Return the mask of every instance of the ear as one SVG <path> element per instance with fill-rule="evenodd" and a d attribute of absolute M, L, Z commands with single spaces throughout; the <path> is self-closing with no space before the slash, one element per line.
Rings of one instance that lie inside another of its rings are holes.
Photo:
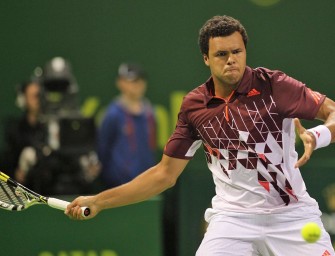
<path fill-rule="evenodd" d="M 209 59 L 208 55 L 204 54 L 203 56 L 204 62 L 208 67 L 209 65 Z"/>

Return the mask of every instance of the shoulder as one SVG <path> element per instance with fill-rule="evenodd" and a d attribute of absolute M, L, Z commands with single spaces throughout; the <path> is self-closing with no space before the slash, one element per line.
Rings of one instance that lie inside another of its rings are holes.
<path fill-rule="evenodd" d="M 279 82 L 283 80 L 288 77 L 283 71 L 279 70 L 273 70 L 263 67 L 258 67 L 251 70 L 255 78 L 262 80 L 269 80 L 274 82 L 278 81 Z"/>
<path fill-rule="evenodd" d="M 208 89 L 207 91 L 206 83 L 203 84 L 195 88 L 189 92 L 185 95 L 183 100 L 183 104 L 184 104 L 203 103 L 208 94 Z"/>
<path fill-rule="evenodd" d="M 252 82 L 255 83 L 270 85 L 272 89 L 276 88 L 293 87 L 299 87 L 304 86 L 304 83 L 303 83 L 292 77 L 280 70 L 272 70 L 267 68 L 261 67 L 256 68 L 252 69 Z"/>
<path fill-rule="evenodd" d="M 122 111 L 123 113 L 123 108 L 120 102 L 118 101 L 120 100 L 114 100 L 107 106 L 106 113 L 110 114 L 114 114 L 117 115 L 121 113 Z"/>
<path fill-rule="evenodd" d="M 17 131 L 22 124 L 25 120 L 23 117 L 6 117 L 3 122 L 5 131 L 7 133 L 17 132 Z"/>
<path fill-rule="evenodd" d="M 103 119 L 105 122 L 108 121 L 113 121 L 113 120 L 121 118 L 123 115 L 124 117 L 124 112 L 122 106 L 116 101 L 112 101 L 106 108 L 103 115 Z"/>
<path fill-rule="evenodd" d="M 147 111 L 152 112 L 154 108 L 153 105 L 149 99 L 145 98 L 144 97 L 143 102 L 144 110 Z"/>

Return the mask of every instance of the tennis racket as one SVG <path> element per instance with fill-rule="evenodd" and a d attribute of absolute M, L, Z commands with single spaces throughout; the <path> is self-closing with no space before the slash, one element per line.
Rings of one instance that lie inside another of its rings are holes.
<path fill-rule="evenodd" d="M 0 208 L 11 211 L 21 211 L 26 209 L 33 205 L 40 204 L 45 204 L 53 208 L 58 209 L 64 211 L 69 203 L 69 202 L 62 200 L 50 197 L 46 197 L 39 194 L 27 188 L 21 184 L 14 180 L 4 173 L 0 171 Z M 90 209 L 86 207 L 82 207 L 82 216 L 87 217 L 90 213 Z"/>

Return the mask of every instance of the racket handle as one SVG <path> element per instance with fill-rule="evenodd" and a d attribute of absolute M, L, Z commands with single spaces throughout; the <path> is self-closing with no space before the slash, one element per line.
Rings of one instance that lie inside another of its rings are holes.
<path fill-rule="evenodd" d="M 47 202 L 49 206 L 60 210 L 65 211 L 67 207 L 70 203 L 67 201 L 62 200 L 54 198 L 48 198 Z M 82 211 L 82 216 L 85 217 L 89 216 L 90 212 L 90 209 L 87 207 L 81 207 Z"/>

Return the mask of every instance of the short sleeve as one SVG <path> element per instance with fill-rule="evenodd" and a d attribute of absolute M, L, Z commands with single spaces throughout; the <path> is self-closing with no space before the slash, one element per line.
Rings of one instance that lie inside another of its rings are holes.
<path fill-rule="evenodd" d="M 178 115 L 178 119 L 175 130 L 169 139 L 164 149 L 164 154 L 174 158 L 187 159 L 191 159 L 194 155 L 196 151 L 200 146 L 203 142 L 201 140 L 197 139 L 196 134 L 192 126 L 187 117 L 187 104 L 184 98 L 180 111 Z"/>
<path fill-rule="evenodd" d="M 271 77 L 271 82 L 273 94 L 273 98 L 279 113 L 283 116 L 289 118 L 299 118 L 303 119 L 310 120 L 314 119 L 318 111 L 326 96 L 319 93 L 310 89 L 303 83 L 279 71 L 274 73 Z"/>

